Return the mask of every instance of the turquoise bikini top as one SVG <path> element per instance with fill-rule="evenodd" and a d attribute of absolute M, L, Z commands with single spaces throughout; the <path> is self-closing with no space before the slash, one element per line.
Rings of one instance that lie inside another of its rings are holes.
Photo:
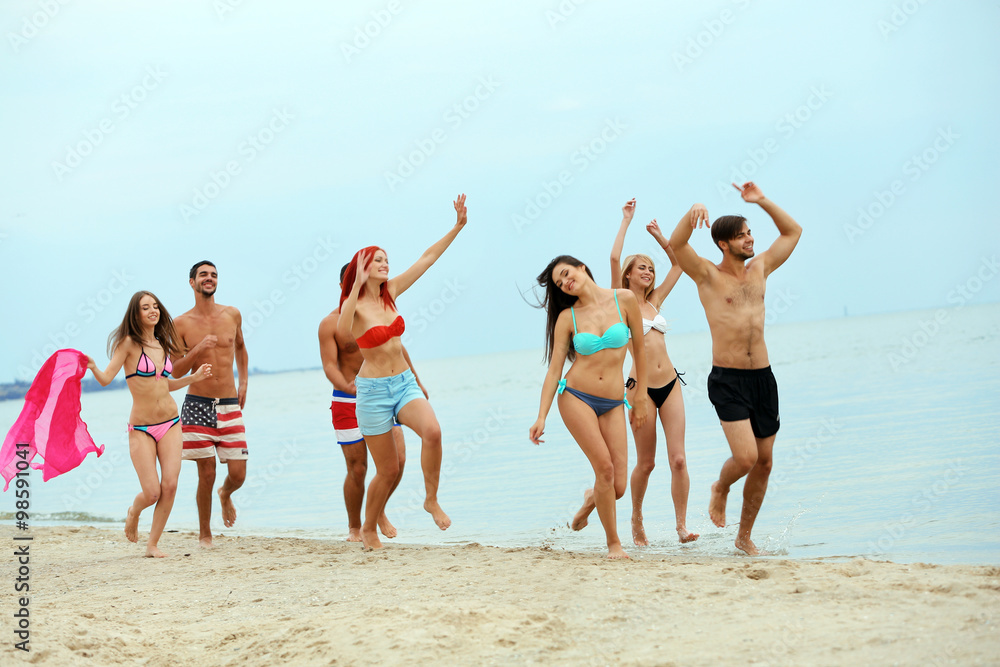
<path fill-rule="evenodd" d="M 601 337 L 590 333 L 578 333 L 574 310 L 571 306 L 574 330 L 573 344 L 577 353 L 584 355 L 590 355 L 605 349 L 615 349 L 623 347 L 628 343 L 630 330 L 622 320 L 617 297 L 616 289 L 614 295 L 619 318 L 619 322 L 608 328 Z"/>

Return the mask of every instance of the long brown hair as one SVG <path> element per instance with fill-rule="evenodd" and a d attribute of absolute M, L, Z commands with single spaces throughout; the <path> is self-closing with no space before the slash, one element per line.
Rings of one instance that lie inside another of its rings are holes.
<path fill-rule="evenodd" d="M 107 345 L 109 358 L 113 356 L 115 349 L 128 337 L 140 345 L 143 335 L 143 330 L 140 318 L 141 311 L 140 306 L 141 299 L 147 295 L 154 299 L 159 308 L 159 319 L 154 328 L 154 336 L 164 350 L 166 358 L 177 356 L 181 350 L 175 341 L 176 334 L 172 319 L 160 300 L 152 292 L 140 290 L 131 297 L 122 322 L 109 336 Z"/>
<path fill-rule="evenodd" d="M 547 311 L 545 358 L 546 362 L 551 360 L 554 347 L 554 334 L 556 323 L 561 312 L 575 304 L 578 298 L 562 291 L 555 283 L 552 274 L 557 264 L 564 263 L 576 267 L 582 267 L 593 281 L 593 276 L 588 268 L 580 260 L 568 255 L 560 255 L 552 260 L 537 277 L 538 284 L 545 289 L 544 300 L 538 305 Z M 576 356 L 574 347 L 570 345 L 567 355 L 568 360 L 573 362 Z"/>

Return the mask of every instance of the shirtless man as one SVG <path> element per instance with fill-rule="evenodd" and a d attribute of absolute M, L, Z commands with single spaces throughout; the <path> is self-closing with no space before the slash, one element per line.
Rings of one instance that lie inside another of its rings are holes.
<path fill-rule="evenodd" d="M 367 450 L 355 417 L 356 389 L 354 380 L 364 360 L 353 336 L 343 341 L 337 337 L 337 324 L 340 312 L 338 308 L 323 319 L 319 327 L 319 345 L 324 372 L 334 388 L 331 410 L 338 442 L 345 457 L 347 472 L 343 489 L 349 524 L 349 534 L 346 541 L 361 542 L 361 513 L 365 489 L 364 485 L 367 469 Z M 390 496 L 402 478 L 402 469 L 405 462 L 405 444 L 401 427 L 397 425 L 392 428 L 393 439 L 400 454 L 400 474 L 390 491 Z M 377 523 L 383 535 L 389 538 L 396 537 L 397 531 L 383 512 Z M 416 375 L 407 352 L 404 347 L 403 355 L 426 398 L 427 392 Z M 345 264 L 340 271 L 341 290 L 344 274 L 349 265 Z"/>
<path fill-rule="evenodd" d="M 718 265 L 698 255 L 688 243 L 694 227 L 709 226 L 707 209 L 696 203 L 680 221 L 670 240 L 679 265 L 696 283 L 711 331 L 713 351 L 713 368 L 708 379 L 708 394 L 716 410 L 732 452 L 711 488 L 709 515 L 715 525 L 724 528 L 727 498 L 731 485 L 745 475 L 744 496 L 740 525 L 735 546 L 751 555 L 759 554 L 750 535 L 765 494 L 772 463 L 772 449 L 779 422 L 777 385 L 771 371 L 763 335 L 765 316 L 764 294 L 766 277 L 787 260 L 798 241 L 803 230 L 788 214 L 764 196 L 755 183 L 747 182 L 741 187 L 734 184 L 746 202 L 759 204 L 773 220 L 780 234 L 770 248 L 748 263 L 754 257 L 753 240 L 745 217 L 733 215 L 720 217 L 711 226 L 712 239 L 724 254 Z"/>
<path fill-rule="evenodd" d="M 193 265 L 189 275 L 189 283 L 194 291 L 195 307 L 174 319 L 178 343 L 185 355 L 172 360 L 174 377 L 180 377 L 204 363 L 212 363 L 213 377 L 190 385 L 181 412 L 183 439 L 183 459 L 197 461 L 199 480 L 196 497 L 199 518 L 199 542 L 204 548 L 212 545 L 211 527 L 212 493 L 216 477 L 216 456 L 229 467 L 225 482 L 218 490 L 224 525 L 231 528 L 236 519 L 236 512 L 231 496 L 245 482 L 248 453 L 241 411 L 245 404 L 248 378 L 248 356 L 242 333 L 242 319 L 238 308 L 215 303 L 218 276 L 215 264 L 206 260 Z M 232 371 L 235 358 L 239 381 L 238 387 Z"/>

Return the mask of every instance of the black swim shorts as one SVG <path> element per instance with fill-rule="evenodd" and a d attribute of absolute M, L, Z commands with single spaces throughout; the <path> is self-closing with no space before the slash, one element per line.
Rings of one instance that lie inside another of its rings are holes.
<path fill-rule="evenodd" d="M 777 384 L 770 367 L 759 369 L 734 369 L 713 366 L 707 382 L 708 395 L 721 421 L 730 422 L 749 419 L 755 438 L 765 438 L 776 434 L 780 426 Z"/>

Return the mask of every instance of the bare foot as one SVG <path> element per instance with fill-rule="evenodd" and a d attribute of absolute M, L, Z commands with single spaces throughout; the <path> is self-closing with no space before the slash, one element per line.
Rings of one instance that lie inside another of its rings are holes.
<path fill-rule="evenodd" d="M 607 558 L 610 559 L 628 559 L 630 558 L 626 552 L 625 552 L 620 544 L 613 546 L 609 547 Z"/>
<path fill-rule="evenodd" d="M 384 548 L 377 534 L 376 530 L 367 531 L 362 527 L 361 533 L 361 537 L 364 549 L 369 550 Z"/>
<path fill-rule="evenodd" d="M 138 522 L 139 516 L 134 513 L 134 509 L 130 506 L 127 512 L 124 531 L 126 538 L 131 542 L 137 542 L 138 536 Z"/>
<path fill-rule="evenodd" d="M 725 517 L 726 506 L 728 491 L 723 492 L 719 487 L 719 482 L 717 481 L 712 484 L 709 508 L 709 515 L 714 524 L 718 527 L 725 527 L 726 524 Z"/>
<path fill-rule="evenodd" d="M 688 531 L 685 526 L 681 526 L 676 529 L 681 543 L 688 543 L 696 540 L 701 536 L 697 534 Z"/>
<path fill-rule="evenodd" d="M 199 546 L 203 548 L 212 548 L 213 544 L 211 535 L 206 536 L 199 537 Z"/>
<path fill-rule="evenodd" d="M 647 537 L 644 530 L 642 515 L 640 514 L 633 513 L 631 523 L 633 540 L 636 546 L 648 546 L 649 544 Z"/>
<path fill-rule="evenodd" d="M 593 497 L 593 490 L 592 488 L 585 491 L 584 498 L 584 502 L 581 508 L 574 517 L 570 526 L 572 530 L 577 531 L 581 530 L 588 525 L 588 518 L 590 514 L 596 507 Z"/>
<path fill-rule="evenodd" d="M 220 487 L 217 492 L 219 496 L 222 510 L 222 514 L 224 525 L 227 527 L 232 527 L 236 520 L 236 510 L 231 498 L 227 493 L 224 496 L 222 487 Z"/>
<path fill-rule="evenodd" d="M 168 556 L 168 555 L 159 550 L 156 546 L 148 546 L 144 557 L 151 558 L 164 558 Z"/>
<path fill-rule="evenodd" d="M 447 514 L 441 508 L 437 501 L 425 500 L 424 508 L 427 512 L 431 513 L 434 520 L 437 525 L 441 530 L 444 530 L 451 526 L 451 521 Z"/>
<path fill-rule="evenodd" d="M 361 529 L 359 528 L 349 528 L 349 534 L 345 541 L 352 542 L 362 542 Z"/>
<path fill-rule="evenodd" d="M 753 542 L 748 538 L 743 538 L 737 537 L 735 544 L 736 547 L 751 556 L 763 555 L 758 550 Z"/>
<path fill-rule="evenodd" d="M 381 531 L 384 536 L 391 539 L 397 536 L 397 529 L 390 523 L 384 511 L 377 522 L 379 530 Z M 446 514 L 444 519 L 447 519 Z M 449 524 L 450 526 L 450 519 Z"/>

